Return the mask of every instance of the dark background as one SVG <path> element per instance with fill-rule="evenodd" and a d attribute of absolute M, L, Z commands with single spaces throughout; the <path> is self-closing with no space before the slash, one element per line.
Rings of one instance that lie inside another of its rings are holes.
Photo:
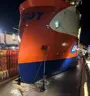
<path fill-rule="evenodd" d="M 90 44 L 90 0 L 82 0 L 83 2 L 82 3 L 82 7 L 81 5 L 80 11 L 82 15 L 81 22 L 81 28 L 82 28 L 80 41 L 81 43 L 87 46 Z"/>
<path fill-rule="evenodd" d="M 18 27 L 19 21 L 19 5 L 25 0 L 0 0 L 0 29 L 5 30 L 9 32 L 13 32 L 16 30 L 13 30 L 13 27 Z M 82 1 L 83 3 L 81 7 L 80 5 L 80 11 L 82 15 L 81 24 L 82 30 L 81 34 L 81 38 L 80 42 L 85 45 L 88 46 L 86 45 L 90 44 L 90 1 L 88 0 L 84 0 Z"/>
<path fill-rule="evenodd" d="M 19 5 L 25 0 L 0 0 L 0 27 L 2 30 L 6 30 L 11 32 L 14 31 L 12 27 L 14 26 L 17 27 L 19 22 Z"/>

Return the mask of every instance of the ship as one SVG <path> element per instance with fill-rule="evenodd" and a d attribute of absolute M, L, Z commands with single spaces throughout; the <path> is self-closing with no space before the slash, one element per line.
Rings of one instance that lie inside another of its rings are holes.
<path fill-rule="evenodd" d="M 19 33 L 21 41 L 20 44 L 19 48 L 18 65 L 19 73 L 21 78 L 23 82 L 29 83 L 33 83 L 43 78 L 44 75 L 46 78 L 59 73 L 62 72 L 69 70 L 71 68 L 76 68 L 76 67 L 78 63 L 77 57 L 78 53 L 77 47 L 78 49 L 78 39 L 79 19 L 79 14 L 74 6 L 69 3 L 64 1 L 65 0 L 25 0 L 20 6 L 19 8 L 20 12 L 20 16 Z"/>

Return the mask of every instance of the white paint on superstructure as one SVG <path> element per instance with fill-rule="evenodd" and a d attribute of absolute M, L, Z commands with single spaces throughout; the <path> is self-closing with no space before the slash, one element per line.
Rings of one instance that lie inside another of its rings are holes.
<path fill-rule="evenodd" d="M 74 6 L 70 6 L 72 7 L 69 7 L 61 11 L 51 20 L 50 24 L 50 28 L 58 32 L 67 34 L 72 35 L 76 37 L 78 37 L 79 22 L 79 14 L 77 14 L 76 9 Z M 56 28 L 55 23 L 56 21 L 60 21 L 58 22 L 60 23 L 58 28 Z"/>

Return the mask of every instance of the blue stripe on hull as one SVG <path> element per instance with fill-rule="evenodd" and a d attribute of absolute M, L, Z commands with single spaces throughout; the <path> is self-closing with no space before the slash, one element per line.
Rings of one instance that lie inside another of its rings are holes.
<path fill-rule="evenodd" d="M 33 83 L 42 78 L 43 74 L 43 68 L 44 62 L 37 62 L 33 63 L 29 63 L 19 64 L 19 72 L 21 77 L 24 82 L 29 83 Z M 77 61 L 76 58 L 68 58 L 59 60 L 46 61 L 46 75 L 50 75 L 49 76 L 55 73 L 56 72 L 61 72 L 67 70 L 68 68 L 75 67 L 77 65 Z"/>

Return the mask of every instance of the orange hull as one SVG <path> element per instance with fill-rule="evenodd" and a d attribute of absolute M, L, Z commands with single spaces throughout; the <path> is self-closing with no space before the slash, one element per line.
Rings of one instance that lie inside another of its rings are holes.
<path fill-rule="evenodd" d="M 25 63 L 32 62 L 36 62 L 43 61 L 44 57 L 43 59 L 44 54 L 42 50 L 41 49 L 42 45 L 46 45 L 48 46 L 47 55 L 47 60 L 52 60 L 61 59 L 75 57 L 77 56 L 77 52 L 76 51 L 73 55 L 71 52 L 72 48 L 74 45 L 74 44 L 78 42 L 77 38 L 74 37 L 66 34 L 62 34 L 57 32 L 51 31 L 53 32 L 44 31 L 46 32 L 41 31 L 40 30 L 38 35 L 38 32 L 34 32 L 30 31 L 29 26 L 28 27 L 23 34 L 22 41 L 23 44 L 20 45 L 19 58 L 19 63 L 27 62 Z M 62 46 L 62 45 L 65 41 L 68 46 Z M 64 37 L 65 39 L 65 40 L 63 39 Z M 37 30 L 36 27 L 35 29 Z"/>
<path fill-rule="evenodd" d="M 66 8 L 70 7 L 70 4 L 64 2 L 59 0 L 52 0 L 52 2 L 47 0 L 45 0 L 43 3 L 42 0 L 38 0 L 38 2 L 35 2 L 35 0 L 26 0 L 20 7 L 21 16 L 20 31 L 21 41 L 19 53 L 19 61 L 18 59 L 19 67 L 19 71 L 23 81 L 28 82 L 33 82 L 37 80 L 42 78 L 43 70 L 43 64 L 42 65 L 39 63 L 43 63 L 44 59 L 45 59 L 46 63 L 46 75 L 51 74 L 57 71 L 60 71 L 68 69 L 71 66 L 76 66 L 76 61 L 75 57 L 77 56 L 77 51 L 73 52 L 72 51 L 74 45 L 78 46 L 77 45 L 78 40 L 76 36 L 74 36 L 71 34 L 67 34 L 63 32 L 59 32 L 53 29 L 49 26 L 48 28 L 48 26 L 52 19 L 57 14 L 62 10 Z M 45 13 L 41 16 L 40 20 L 36 20 L 37 18 L 38 12 L 42 12 Z M 47 46 L 47 50 L 44 52 L 42 49 L 43 44 L 44 45 Z M 36 76 L 36 75 L 39 68 L 40 66 L 41 68 L 39 71 L 38 76 Z M 31 14 L 33 15 L 30 17 L 26 17 L 30 15 Z M 46 57 L 47 58 L 44 58 L 44 54 Z M 30 77 L 27 76 L 28 73 Z"/>

